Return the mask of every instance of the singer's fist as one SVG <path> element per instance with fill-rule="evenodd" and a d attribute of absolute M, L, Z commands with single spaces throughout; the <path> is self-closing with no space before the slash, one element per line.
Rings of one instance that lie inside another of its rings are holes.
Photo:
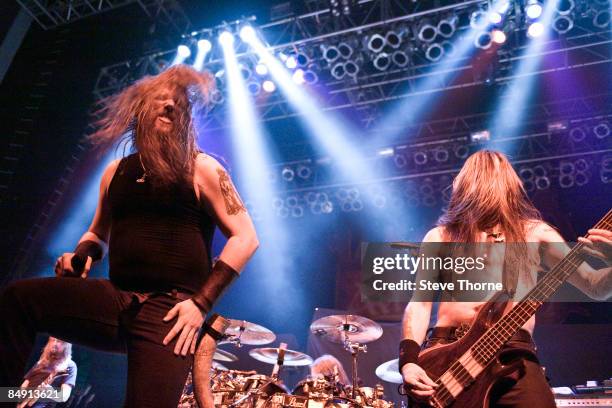
<path fill-rule="evenodd" d="M 84 266 L 83 270 L 80 274 L 74 271 L 72 264 L 72 259 L 75 254 L 73 253 L 64 253 L 56 260 L 55 269 L 55 273 L 57 277 L 76 277 L 87 278 L 90 269 L 92 264 L 92 258 L 88 256 Z"/>

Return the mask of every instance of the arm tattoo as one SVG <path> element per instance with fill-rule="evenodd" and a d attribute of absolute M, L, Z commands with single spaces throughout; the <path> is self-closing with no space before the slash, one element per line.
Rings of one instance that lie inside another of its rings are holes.
<path fill-rule="evenodd" d="M 219 176 L 219 183 L 221 190 L 222 195 L 225 203 L 226 211 L 228 215 L 235 215 L 246 210 L 238 194 L 233 185 L 229 176 L 225 170 L 218 168 L 217 173 Z"/>

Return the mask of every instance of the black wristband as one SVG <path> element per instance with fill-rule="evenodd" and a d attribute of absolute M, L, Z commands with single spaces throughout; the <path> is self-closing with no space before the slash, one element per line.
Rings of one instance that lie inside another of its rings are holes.
<path fill-rule="evenodd" d="M 421 350 L 421 348 L 419 344 L 413 340 L 409 339 L 405 339 L 400 342 L 399 349 L 399 355 L 398 368 L 401 374 L 402 367 L 408 363 L 412 363 L 416 364 L 418 360 L 418 356 Z"/>
<path fill-rule="evenodd" d="M 192 298 L 192 300 L 203 312 L 208 313 L 218 298 L 222 295 L 225 290 L 239 275 L 233 268 L 221 260 L 218 260 L 214 266 L 211 274 L 197 293 Z"/>
<path fill-rule="evenodd" d="M 74 251 L 75 255 L 85 260 L 88 256 L 91 257 L 94 262 L 102 259 L 103 253 L 103 248 L 99 243 L 92 240 L 86 240 L 79 243 Z"/>

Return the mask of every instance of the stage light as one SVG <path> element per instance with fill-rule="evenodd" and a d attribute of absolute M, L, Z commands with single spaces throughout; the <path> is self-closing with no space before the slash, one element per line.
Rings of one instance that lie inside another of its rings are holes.
<path fill-rule="evenodd" d="M 182 44 L 178 46 L 177 51 L 178 56 L 184 59 L 188 58 L 191 54 L 191 51 L 189 47 L 185 45 Z"/>
<path fill-rule="evenodd" d="M 222 46 L 230 46 L 232 45 L 234 41 L 234 37 L 232 33 L 228 31 L 223 31 L 219 36 L 219 41 Z"/>
<path fill-rule="evenodd" d="M 212 49 L 212 45 L 210 41 L 207 39 L 199 39 L 197 43 L 198 49 L 200 49 L 203 51 L 201 52 L 207 53 Z"/>
<path fill-rule="evenodd" d="M 218 105 L 222 104 L 224 101 L 224 97 L 222 93 L 218 89 L 214 89 L 211 94 L 210 99 L 213 104 Z"/>
<path fill-rule="evenodd" d="M 423 151 L 418 151 L 413 155 L 413 159 L 416 165 L 423 165 L 427 163 L 428 157 L 427 158 L 427 153 Z"/>
<path fill-rule="evenodd" d="M 470 135 L 470 142 L 475 143 L 480 143 L 488 141 L 490 141 L 491 137 L 491 135 L 490 131 L 485 129 L 480 131 L 472 132 Z"/>
<path fill-rule="evenodd" d="M 337 47 L 340 54 L 343 58 L 347 59 L 351 56 L 353 52 L 353 48 L 348 44 L 345 42 L 341 42 Z"/>
<path fill-rule="evenodd" d="M 331 74 L 335 79 L 339 80 L 343 78 L 346 74 L 344 63 L 343 64 L 342 62 L 335 65 L 331 68 Z"/>
<path fill-rule="evenodd" d="M 408 64 L 409 60 L 409 59 L 405 52 L 401 51 L 395 51 L 392 55 L 392 59 L 395 65 L 399 67 L 404 67 Z"/>
<path fill-rule="evenodd" d="M 439 35 L 445 38 L 451 38 L 454 34 L 456 30 L 456 22 L 457 20 L 454 16 L 453 18 L 443 19 L 438 23 L 437 30 Z"/>
<path fill-rule="evenodd" d="M 386 44 L 386 39 L 381 35 L 376 33 L 369 37 L 367 44 L 368 49 L 373 52 L 377 53 L 381 52 Z"/>
<path fill-rule="evenodd" d="M 318 82 L 318 75 L 312 70 L 305 70 L 303 76 L 306 83 L 310 84 L 314 84 Z"/>
<path fill-rule="evenodd" d="M 303 165 L 299 165 L 297 169 L 297 173 L 298 177 L 305 180 L 309 178 L 312 174 L 312 170 L 310 166 Z"/>
<path fill-rule="evenodd" d="M 482 49 L 487 49 L 491 46 L 492 40 L 492 34 L 488 32 L 481 32 L 476 36 L 474 40 L 474 44 L 477 48 Z"/>
<path fill-rule="evenodd" d="M 193 66 L 196 70 L 201 71 L 203 67 L 206 56 L 212 48 L 211 42 L 207 39 L 201 39 L 197 41 L 197 53 L 194 61 Z"/>
<path fill-rule="evenodd" d="M 448 161 L 450 155 L 448 150 L 443 148 L 438 148 L 433 151 L 434 159 L 439 163 L 443 163 Z"/>
<path fill-rule="evenodd" d="M 274 92 L 276 90 L 276 86 L 274 82 L 270 80 L 267 80 L 263 82 L 262 87 L 265 92 L 270 93 Z"/>
<path fill-rule="evenodd" d="M 575 4 L 574 0 L 558 0 L 556 1 L 555 1 L 557 13 L 561 15 L 568 15 L 574 9 L 575 5 Z"/>
<path fill-rule="evenodd" d="M 489 20 L 492 24 L 496 25 L 502 22 L 503 18 L 501 14 L 499 12 L 492 10 L 488 12 L 488 16 Z"/>
<path fill-rule="evenodd" d="M 303 67 L 307 66 L 310 61 L 310 59 L 306 53 L 302 52 L 299 52 L 295 54 L 295 56 L 296 60 L 299 67 Z"/>
<path fill-rule="evenodd" d="M 493 42 L 497 44 L 504 44 L 507 38 L 506 35 L 502 30 L 497 30 L 497 29 L 492 31 L 491 36 Z"/>
<path fill-rule="evenodd" d="M 563 132 L 567 130 L 568 128 L 568 122 L 564 120 L 560 120 L 556 121 L 548 122 L 547 127 L 547 132 L 550 134 L 558 134 Z"/>
<path fill-rule="evenodd" d="M 268 74 L 268 69 L 266 65 L 262 63 L 258 63 L 255 68 L 256 73 L 261 76 L 264 76 Z"/>
<path fill-rule="evenodd" d="M 538 18 L 542 15 L 543 9 L 541 4 L 539 0 L 529 0 L 525 8 L 525 12 L 529 18 L 533 20 Z"/>
<path fill-rule="evenodd" d="M 394 31 L 390 31 L 386 33 L 385 38 L 387 44 L 391 47 L 395 49 L 399 48 L 401 44 L 401 38 L 399 34 Z"/>
<path fill-rule="evenodd" d="M 391 147 L 387 148 L 380 149 L 377 151 L 377 155 L 384 157 L 389 157 L 394 155 L 394 148 Z"/>
<path fill-rule="evenodd" d="M 293 73 L 292 78 L 295 83 L 299 85 L 303 84 L 305 82 L 304 77 L 304 71 L 300 69 L 298 69 Z"/>
<path fill-rule="evenodd" d="M 579 142 L 583 141 L 586 137 L 586 133 L 583 128 L 579 127 L 576 127 L 569 130 L 569 137 L 575 142 Z"/>
<path fill-rule="evenodd" d="M 609 136 L 611 132 L 610 126 L 607 122 L 602 122 L 593 127 L 593 132 L 598 139 L 603 139 Z"/>
<path fill-rule="evenodd" d="M 611 21 L 611 15 L 610 10 L 600 10 L 594 15 L 593 20 L 593 25 L 599 28 L 607 28 Z"/>
<path fill-rule="evenodd" d="M 329 63 L 333 62 L 339 58 L 340 54 L 338 48 L 334 46 L 329 46 L 329 47 L 323 49 L 323 56 L 325 60 Z"/>
<path fill-rule="evenodd" d="M 472 13 L 470 17 L 470 26 L 474 29 L 478 30 L 480 29 L 484 29 L 488 26 L 488 22 L 487 13 L 483 10 L 477 10 Z"/>
<path fill-rule="evenodd" d="M 373 63 L 374 67 L 380 71 L 385 71 L 389 66 L 391 62 L 391 60 L 388 54 L 383 52 L 375 56 Z"/>
<path fill-rule="evenodd" d="M 430 45 L 429 45 L 426 50 L 425 55 L 428 60 L 432 62 L 436 62 L 438 61 L 443 57 L 444 53 L 444 48 L 438 43 L 434 43 Z"/>
<path fill-rule="evenodd" d="M 289 55 L 285 61 L 285 63 L 286 67 L 290 69 L 295 69 L 297 66 L 297 61 L 295 57 L 296 56 L 291 55 L 290 57 Z"/>
<path fill-rule="evenodd" d="M 537 38 L 543 35 L 545 30 L 544 31 L 544 26 L 542 23 L 538 22 L 534 22 L 528 27 L 527 34 L 530 38 Z"/>
<path fill-rule="evenodd" d="M 261 85 L 256 81 L 251 81 L 246 84 L 248 90 L 251 95 L 256 96 L 260 93 L 261 89 Z"/>
<path fill-rule="evenodd" d="M 284 181 L 290 182 L 294 180 L 295 174 L 294 170 L 290 167 L 286 166 L 282 169 L 281 174 L 281 175 Z"/>
<path fill-rule="evenodd" d="M 252 26 L 248 25 L 244 25 L 240 30 L 240 38 L 247 43 L 251 41 L 256 37 L 256 32 L 255 30 Z"/>
<path fill-rule="evenodd" d="M 344 66 L 347 75 L 351 76 L 352 77 L 356 77 L 359 71 L 359 66 L 353 61 L 347 61 Z"/>
<path fill-rule="evenodd" d="M 429 43 L 433 41 L 434 41 L 435 37 L 437 36 L 438 32 L 436 27 L 428 23 L 422 24 L 418 31 L 418 38 L 423 42 Z"/>
<path fill-rule="evenodd" d="M 573 28 L 574 24 L 573 19 L 569 16 L 563 15 L 559 15 L 553 22 L 553 28 L 556 32 L 560 34 L 564 34 L 568 32 Z"/>

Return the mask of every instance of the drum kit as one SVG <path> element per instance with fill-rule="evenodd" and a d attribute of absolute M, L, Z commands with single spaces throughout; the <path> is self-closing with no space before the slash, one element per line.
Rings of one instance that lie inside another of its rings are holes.
<path fill-rule="evenodd" d="M 325 408 L 329 407 L 340 408 L 358 407 L 393 408 L 395 404 L 385 399 L 382 384 L 377 384 L 373 387 L 364 387 L 359 385 L 357 371 L 359 355 L 367 351 L 367 344 L 382 337 L 383 330 L 380 325 L 369 319 L 354 315 L 333 315 L 321 318 L 312 323 L 310 329 L 313 334 L 333 343 L 341 344 L 352 357 L 351 384 L 341 384 L 337 371 L 331 375 L 309 377 L 299 382 L 291 392 L 279 379 L 279 371 L 284 366 L 310 366 L 313 362 L 313 358 L 301 352 L 287 349 L 285 344 L 281 342 L 280 347 L 261 347 L 250 350 L 249 354 L 252 359 L 275 366 L 269 376 L 253 371 L 230 370 L 222 364 L 237 361 L 238 357 L 233 353 L 217 348 L 211 372 L 211 387 L 215 408 Z M 276 338 L 274 333 L 262 326 L 247 321 L 229 320 L 230 324 L 225 333 L 225 339 L 217 344 L 232 344 L 238 347 L 245 345 L 262 346 L 272 343 Z M 377 376 L 384 381 L 395 383 L 401 382 L 401 377 L 397 371 L 397 360 L 392 360 L 379 366 L 376 370 Z M 178 408 L 192 408 L 197 406 L 193 393 L 190 374 Z"/>

